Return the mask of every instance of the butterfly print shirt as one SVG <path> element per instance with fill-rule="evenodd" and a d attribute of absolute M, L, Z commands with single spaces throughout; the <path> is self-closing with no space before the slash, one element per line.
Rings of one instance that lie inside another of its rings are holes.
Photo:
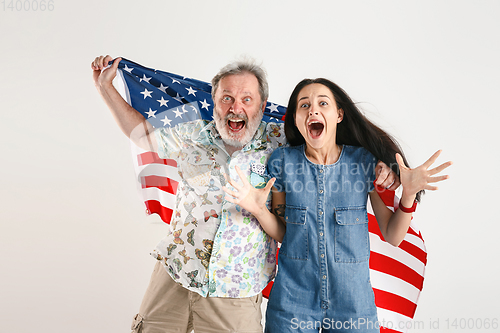
<path fill-rule="evenodd" d="M 224 173 L 235 180 L 239 179 L 235 169 L 237 164 L 254 187 L 264 187 L 267 181 L 265 170 L 266 163 L 273 150 L 286 142 L 282 124 L 268 123 L 262 122 L 252 141 L 240 150 L 229 156 L 213 122 L 198 120 L 180 124 L 172 128 L 160 128 L 155 131 L 159 156 L 176 160 L 180 181 L 177 190 L 175 208 L 170 225 L 169 233 L 156 247 L 152 255 L 163 263 L 172 279 L 186 288 L 203 296 L 226 297 L 250 297 L 259 293 L 275 275 L 276 242 L 265 233 L 255 217 L 240 207 L 224 200 L 225 193 L 221 187 L 225 185 L 231 189 L 233 188 L 225 182 Z"/>

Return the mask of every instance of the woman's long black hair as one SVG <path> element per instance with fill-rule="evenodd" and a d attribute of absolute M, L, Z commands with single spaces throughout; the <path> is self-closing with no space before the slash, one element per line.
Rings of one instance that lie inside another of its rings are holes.
<path fill-rule="evenodd" d="M 288 104 L 285 119 L 285 133 L 288 141 L 291 146 L 296 146 L 304 144 L 305 140 L 299 131 L 295 123 L 295 117 L 297 106 L 298 94 L 305 86 L 316 83 L 321 84 L 329 88 L 333 95 L 338 108 L 344 110 L 343 120 L 337 124 L 336 143 L 340 145 L 348 145 L 364 147 L 378 159 L 387 165 L 399 176 L 399 168 L 394 154 L 400 153 L 406 165 L 409 165 L 406 158 L 399 145 L 390 135 L 367 119 L 344 90 L 330 80 L 322 78 L 316 79 L 305 79 L 298 83 L 291 95 Z M 416 200 L 420 202 L 420 196 L 425 191 L 419 191 L 416 196 Z"/>

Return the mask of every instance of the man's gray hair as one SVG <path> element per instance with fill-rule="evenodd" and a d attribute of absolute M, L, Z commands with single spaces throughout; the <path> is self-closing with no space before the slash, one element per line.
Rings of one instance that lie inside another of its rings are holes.
<path fill-rule="evenodd" d="M 269 95 L 269 89 L 266 72 L 261 66 L 255 63 L 255 60 L 251 59 L 244 59 L 235 61 L 223 67 L 219 72 L 212 80 L 212 98 L 215 103 L 215 93 L 218 87 L 220 80 L 227 76 L 232 75 L 242 74 L 246 72 L 253 74 L 257 78 L 259 86 L 259 91 L 261 99 L 261 104 L 266 101 Z"/>

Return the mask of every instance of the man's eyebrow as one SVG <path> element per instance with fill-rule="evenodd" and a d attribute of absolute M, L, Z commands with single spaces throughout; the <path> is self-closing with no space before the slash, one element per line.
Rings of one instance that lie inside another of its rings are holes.
<path fill-rule="evenodd" d="M 248 91 L 243 91 L 242 94 L 244 95 L 253 96 L 252 92 Z M 225 89 L 221 92 L 226 93 L 232 94 L 232 91 L 228 90 L 229 89 Z"/>

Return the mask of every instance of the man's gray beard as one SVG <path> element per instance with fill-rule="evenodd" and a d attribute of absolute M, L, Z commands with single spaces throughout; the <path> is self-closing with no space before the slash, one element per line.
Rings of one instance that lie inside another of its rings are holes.
<path fill-rule="evenodd" d="M 263 113 L 261 108 L 259 108 L 259 112 L 251 121 L 244 115 L 238 115 L 231 113 L 228 114 L 222 119 L 217 111 L 218 110 L 214 110 L 214 115 L 215 125 L 224 143 L 224 144 L 237 148 L 241 148 L 245 146 L 254 136 L 260 124 L 262 119 Z M 243 137 L 239 139 L 235 139 L 233 135 L 228 128 L 227 121 L 228 123 L 228 118 L 237 118 L 245 120 L 245 133 Z"/>

